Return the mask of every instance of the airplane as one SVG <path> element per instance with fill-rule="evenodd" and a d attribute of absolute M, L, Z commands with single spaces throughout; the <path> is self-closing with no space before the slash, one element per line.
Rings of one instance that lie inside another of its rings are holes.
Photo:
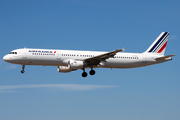
<path fill-rule="evenodd" d="M 125 51 L 125 48 L 121 49 L 118 49 L 110 52 L 90 51 L 68 50 L 43 49 L 34 49 L 30 48 L 18 49 L 12 51 L 8 54 L 3 57 L 3 60 L 10 63 L 23 65 L 22 66 L 21 74 L 22 73 L 24 73 L 25 65 L 32 65 L 53 66 L 57 66 L 57 69 L 59 72 L 66 73 L 76 70 L 81 69 L 83 70 L 82 77 L 87 77 L 88 74 L 85 71 L 86 67 L 91 69 L 89 73 L 90 75 L 94 75 L 95 73 L 94 67 L 95 68 L 134 68 L 146 66 L 161 63 L 172 60 L 172 56 L 176 55 L 172 55 L 164 56 L 165 51 L 169 35 L 169 32 L 162 32 L 146 51 L 142 53 L 126 53 L 121 51 Z"/>

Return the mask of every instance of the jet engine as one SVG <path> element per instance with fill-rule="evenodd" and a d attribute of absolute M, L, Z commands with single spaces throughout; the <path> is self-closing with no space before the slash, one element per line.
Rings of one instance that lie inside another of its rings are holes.
<path fill-rule="evenodd" d="M 73 70 L 69 67 L 71 66 L 58 66 L 58 71 L 63 73 L 67 73 L 72 71 Z"/>
<path fill-rule="evenodd" d="M 72 61 L 68 61 L 68 63 L 71 69 L 74 70 L 83 68 L 84 64 L 84 62 L 82 61 L 76 61 L 70 60 Z"/>
<path fill-rule="evenodd" d="M 83 61 L 77 61 L 71 60 L 69 61 L 68 62 L 68 66 L 58 66 L 58 71 L 64 73 L 70 72 L 74 70 L 81 69 L 82 69 L 84 65 Z"/>

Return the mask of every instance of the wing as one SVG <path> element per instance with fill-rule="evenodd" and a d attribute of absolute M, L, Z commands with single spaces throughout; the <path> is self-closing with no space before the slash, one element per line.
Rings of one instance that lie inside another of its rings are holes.
<path fill-rule="evenodd" d="M 85 59 L 84 58 L 84 63 L 85 61 L 86 65 L 90 67 L 99 65 L 100 62 L 105 61 L 106 63 L 106 59 L 113 58 L 116 54 L 117 53 L 123 51 L 125 51 L 125 48 L 121 49 L 118 49 L 104 54 L 89 58 Z"/>

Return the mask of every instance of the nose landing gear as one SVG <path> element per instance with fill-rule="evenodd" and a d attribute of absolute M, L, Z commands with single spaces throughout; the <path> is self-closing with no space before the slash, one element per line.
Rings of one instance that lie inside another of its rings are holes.
<path fill-rule="evenodd" d="M 25 65 L 22 65 L 22 69 L 21 72 L 22 74 L 26 71 L 23 69 L 25 69 Z"/>

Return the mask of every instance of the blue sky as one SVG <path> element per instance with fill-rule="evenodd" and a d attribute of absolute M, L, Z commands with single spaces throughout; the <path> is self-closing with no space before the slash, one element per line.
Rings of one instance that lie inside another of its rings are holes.
<path fill-rule="evenodd" d="M 171 119 L 175 120 L 179 120 L 180 116 L 180 74 L 179 53 L 180 49 L 179 45 L 180 32 L 179 34 L 180 22 L 180 2 L 177 0 L 135 1 L 131 0 L 127 1 L 113 0 L 51 0 L 53 1 L 45 0 L 0 0 L 0 38 L 1 42 L 0 47 L 0 76 L 0 119 L 3 120 L 60 120 L 93 120 L 121 120 L 167 120 Z M 96 75 L 85 78 L 81 77 L 82 70 L 78 70 L 66 74 L 57 72 L 57 67 L 31 66 L 26 66 L 25 74 L 20 73 L 21 69 L 21 65 L 14 65 L 3 61 L 3 56 L 12 50 L 25 47 L 30 48 L 66 49 L 79 50 L 110 51 L 126 47 L 126 52 L 144 52 L 162 31 L 170 32 L 170 35 L 166 50 L 166 55 L 176 54 L 172 61 L 161 64 L 141 68 L 129 69 L 96 69 Z"/>

